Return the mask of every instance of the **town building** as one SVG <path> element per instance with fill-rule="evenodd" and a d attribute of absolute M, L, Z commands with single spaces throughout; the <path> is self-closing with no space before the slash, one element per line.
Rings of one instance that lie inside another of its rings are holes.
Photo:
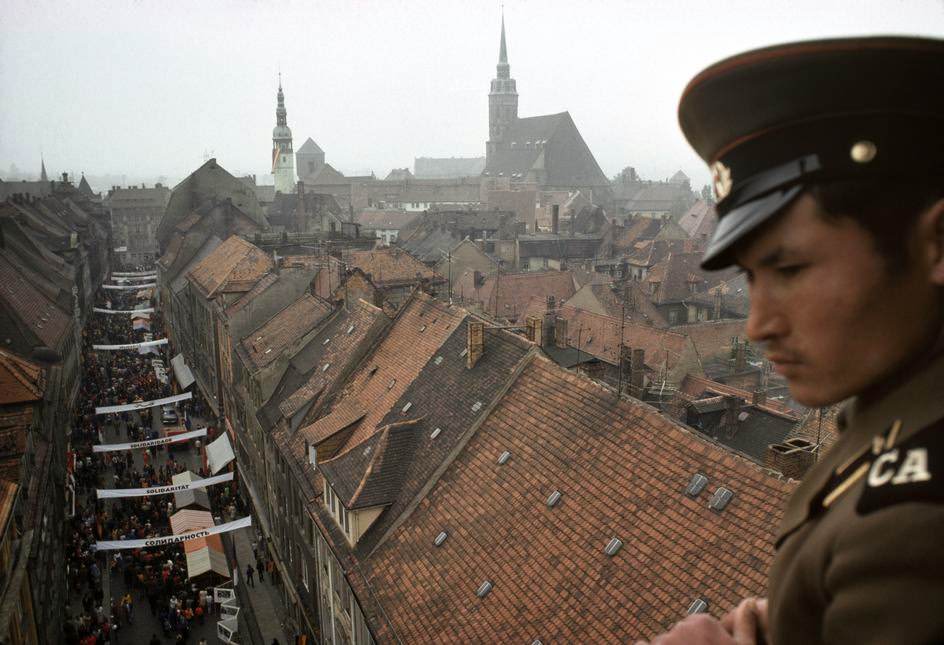
<path fill-rule="evenodd" d="M 355 213 L 354 221 L 360 225 L 362 234 L 366 236 L 374 236 L 388 247 L 398 240 L 400 231 L 418 216 L 415 212 L 397 209 L 386 209 L 368 208 Z"/>
<path fill-rule="evenodd" d="M 158 183 L 152 189 L 145 186 L 113 187 L 103 201 L 110 217 L 116 256 L 125 266 L 150 265 L 159 257 L 157 230 L 171 194 L 170 189 Z"/>
<path fill-rule="evenodd" d="M 485 167 L 485 157 L 457 157 L 441 158 L 419 157 L 414 159 L 414 169 L 413 174 L 416 178 L 439 179 L 444 179 L 464 177 L 475 177 L 480 176 Z"/>

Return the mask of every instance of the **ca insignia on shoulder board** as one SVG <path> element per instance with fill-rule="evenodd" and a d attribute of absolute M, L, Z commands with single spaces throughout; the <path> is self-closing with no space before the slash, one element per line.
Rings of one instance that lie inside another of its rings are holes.
<path fill-rule="evenodd" d="M 871 460 L 862 494 L 855 508 L 859 514 L 866 514 L 895 504 L 909 502 L 944 503 L 944 423 L 939 422 L 921 431 L 893 448 L 889 447 Z"/>
<path fill-rule="evenodd" d="M 733 184 L 730 168 L 720 161 L 715 161 L 710 167 L 715 195 L 717 200 L 721 201 L 729 194 Z"/>

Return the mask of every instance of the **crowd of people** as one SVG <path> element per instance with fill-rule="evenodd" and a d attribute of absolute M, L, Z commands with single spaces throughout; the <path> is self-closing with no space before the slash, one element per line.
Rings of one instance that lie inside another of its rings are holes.
<path fill-rule="evenodd" d="M 94 543 L 99 540 L 141 539 L 172 534 L 169 521 L 175 510 L 172 495 L 97 499 L 96 488 L 145 488 L 172 484 L 172 477 L 188 469 L 181 454 L 198 450 L 196 443 L 186 442 L 135 450 L 94 453 L 92 444 L 154 439 L 150 409 L 96 416 L 95 407 L 158 399 L 172 395 L 172 386 L 158 378 L 150 359 L 160 357 L 167 366 L 166 346 L 158 347 L 156 353 L 140 354 L 133 350 L 95 351 L 91 345 L 138 343 L 145 340 L 146 329 L 133 329 L 129 314 L 99 314 L 92 315 L 83 333 L 83 377 L 72 429 L 72 470 L 75 482 L 75 512 L 67 529 L 67 565 L 70 596 L 76 601 L 65 631 L 67 643 L 90 645 L 117 642 L 120 632 L 146 612 L 158 624 L 163 638 L 178 643 L 188 642 L 193 628 L 219 612 L 210 589 L 196 585 L 188 576 L 186 558 L 181 544 L 145 548 L 95 552 Z M 208 488 L 212 508 L 234 516 L 236 496 L 229 483 Z M 135 290 L 108 292 L 99 307 L 131 310 L 140 302 Z M 159 312 L 150 314 L 151 330 L 161 331 Z M 193 468 L 202 478 L 210 475 L 203 459 Z M 109 576 L 111 599 L 105 599 L 102 576 Z M 189 419 L 194 406 L 181 405 L 181 415 Z M 209 428 L 206 444 L 216 433 Z M 161 642 L 155 632 L 151 641 Z"/>

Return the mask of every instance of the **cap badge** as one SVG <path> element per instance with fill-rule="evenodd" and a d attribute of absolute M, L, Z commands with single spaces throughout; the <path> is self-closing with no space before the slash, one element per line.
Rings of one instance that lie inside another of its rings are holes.
<path fill-rule="evenodd" d="M 723 200 L 730 192 L 733 184 L 730 169 L 720 161 L 715 161 L 710 167 L 715 195 L 718 201 Z"/>
<path fill-rule="evenodd" d="M 860 164 L 870 163 L 875 157 L 877 153 L 877 147 L 873 142 L 866 140 L 855 142 L 850 150 L 850 155 L 853 161 Z"/>

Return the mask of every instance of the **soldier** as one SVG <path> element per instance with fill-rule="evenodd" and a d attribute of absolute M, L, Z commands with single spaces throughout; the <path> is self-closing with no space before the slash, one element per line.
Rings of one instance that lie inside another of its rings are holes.
<path fill-rule="evenodd" d="M 709 67 L 690 82 L 681 99 L 679 117 L 685 137 L 711 167 L 720 221 L 703 259 L 704 268 L 716 269 L 737 263 L 746 273 L 752 299 L 746 334 L 761 345 L 798 402 L 813 408 L 847 401 L 839 419 L 840 439 L 805 476 L 786 508 L 776 543 L 766 599 L 748 599 L 720 621 L 704 614 L 686 618 L 653 643 L 944 643 L 944 551 L 938 541 L 944 533 L 944 40 L 878 37 L 795 43 L 744 53 Z"/>

